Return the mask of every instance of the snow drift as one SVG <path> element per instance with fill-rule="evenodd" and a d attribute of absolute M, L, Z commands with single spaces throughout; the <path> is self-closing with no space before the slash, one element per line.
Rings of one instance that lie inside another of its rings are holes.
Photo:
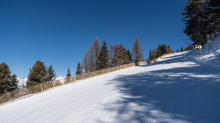
<path fill-rule="evenodd" d="M 202 65 L 207 65 L 215 67 L 219 67 L 220 69 L 220 36 L 219 36 L 214 39 L 216 40 L 212 40 L 208 42 L 208 43 L 203 46 L 205 47 L 201 49 L 202 51 L 203 58 L 202 59 L 201 53 L 199 49 L 193 49 L 186 54 L 187 57 L 195 61 L 204 64 Z"/>

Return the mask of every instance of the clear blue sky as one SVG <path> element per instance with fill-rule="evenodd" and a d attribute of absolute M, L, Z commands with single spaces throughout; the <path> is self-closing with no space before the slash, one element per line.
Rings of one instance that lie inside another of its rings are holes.
<path fill-rule="evenodd" d="M 4 62 L 8 64 L 11 71 L 16 74 L 19 78 L 27 77 L 30 69 L 38 59 L 46 64 L 47 67 L 52 64 L 56 72 L 57 76 L 66 76 L 68 66 L 70 66 L 72 74 L 75 74 L 76 66 L 78 61 L 81 61 L 86 50 L 93 41 L 95 37 L 99 37 L 100 41 L 106 40 L 108 45 L 117 43 L 122 44 L 128 49 L 131 50 L 135 36 L 138 36 L 143 46 L 145 54 L 145 58 L 147 58 L 151 48 L 156 48 L 160 44 L 170 45 L 173 51 L 175 51 L 182 46 L 186 47 L 189 41 L 187 36 L 183 33 L 184 23 L 181 21 L 182 17 L 181 13 L 187 0 L 0 0 L 0 7 L 0 63 Z"/>

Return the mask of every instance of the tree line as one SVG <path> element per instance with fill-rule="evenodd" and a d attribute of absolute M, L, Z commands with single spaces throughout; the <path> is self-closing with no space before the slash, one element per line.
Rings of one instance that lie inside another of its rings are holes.
<path fill-rule="evenodd" d="M 50 65 L 47 69 L 46 66 L 45 67 L 44 62 L 39 61 L 35 61 L 37 62 L 33 65 L 32 70 L 30 67 L 30 71 L 29 74 L 27 78 L 28 78 L 26 85 L 26 87 L 32 86 L 38 84 L 48 81 L 54 80 L 56 77 L 56 75 L 52 65 Z M 12 74 L 11 76 L 11 71 L 6 63 L 4 63 L 4 62 L 0 64 L 0 94 L 4 94 L 3 93 L 12 91 L 16 89 L 18 89 L 18 82 L 19 82 L 17 78 L 16 74 Z"/>
<path fill-rule="evenodd" d="M 82 65 L 81 65 L 80 61 L 77 65 L 76 75 L 80 74 L 84 72 L 91 72 L 97 70 L 105 69 L 105 68 L 117 66 L 134 62 L 139 62 L 144 60 L 144 55 L 141 43 L 138 38 L 139 37 L 135 37 L 135 39 L 133 43 L 132 53 L 128 50 L 121 44 L 110 45 L 110 50 L 108 50 L 107 44 L 105 40 L 101 46 L 99 39 L 95 38 L 93 43 L 89 47 L 84 55 Z M 51 65 L 47 68 L 44 64 L 44 63 L 39 60 L 30 68 L 29 73 L 27 78 L 26 87 L 28 87 L 46 82 L 47 81 L 51 81 L 56 79 L 56 75 L 55 70 L 54 70 L 52 65 Z M 0 66 L 0 94 L 12 91 L 18 88 L 18 82 L 19 82 L 16 75 L 15 74 L 11 75 L 11 71 L 6 63 L 3 62 Z M 66 77 L 66 79 L 70 79 L 71 73 L 70 67 L 68 67 Z M 82 70 L 84 69 L 85 71 Z"/>
<path fill-rule="evenodd" d="M 110 43 L 110 49 L 108 49 L 107 42 L 105 41 L 104 40 L 102 46 L 98 38 L 95 38 L 93 43 L 89 46 L 84 55 L 82 61 L 82 63 L 79 62 L 77 65 L 76 75 L 81 74 L 84 72 L 86 73 L 96 71 L 94 70 L 99 70 L 104 69 L 109 67 L 120 66 L 118 65 L 128 64 L 133 62 L 136 63 L 144 60 L 144 54 L 143 49 L 138 37 L 136 36 L 133 43 L 132 52 L 131 52 L 124 47 L 123 44 L 119 44 L 111 45 Z"/>
<path fill-rule="evenodd" d="M 168 46 L 164 44 L 157 46 L 159 47 L 155 50 L 154 48 L 150 50 L 149 54 L 149 58 L 145 60 L 144 55 L 143 49 L 140 41 L 137 36 L 136 36 L 133 43 L 132 51 L 126 49 L 123 45 L 124 44 L 118 44 L 110 45 L 110 47 L 108 50 L 107 42 L 105 41 L 102 42 L 102 46 L 98 38 L 95 38 L 91 45 L 88 48 L 85 53 L 81 63 L 79 62 L 78 61 L 77 68 L 75 74 L 76 75 L 84 73 L 92 72 L 96 70 L 99 70 L 104 69 L 110 67 L 119 66 L 124 64 L 135 63 L 143 61 L 151 61 L 165 54 L 173 53 L 174 52 L 168 44 Z M 56 75 L 55 70 L 54 70 L 52 65 L 51 64 L 48 68 L 43 64 L 45 63 L 38 60 L 32 67 L 29 71 L 30 71 L 27 78 L 26 87 L 28 87 L 46 82 L 47 81 L 51 81 L 56 79 Z M 18 82 L 17 77 L 15 74 L 11 75 L 11 72 L 7 64 L 3 62 L 0 66 L 0 94 L 12 91 L 18 88 Z M 66 79 L 70 79 L 71 73 L 70 67 L 68 67 L 65 81 L 70 81 Z M 184 51 L 189 50 L 193 48 L 190 44 L 189 46 L 183 49 L 181 46 L 180 51 Z M 176 52 L 179 52 L 178 48 Z"/>
<path fill-rule="evenodd" d="M 220 18 L 219 20 L 220 14 L 220 1 L 218 0 L 188 0 L 185 6 L 184 11 L 182 14 L 183 15 L 183 19 L 182 19 L 185 23 L 185 29 L 182 31 L 193 41 L 193 45 L 202 45 L 202 46 L 208 42 L 208 35 L 210 38 L 210 40 L 212 40 L 214 34 L 218 34 L 220 31 Z"/>

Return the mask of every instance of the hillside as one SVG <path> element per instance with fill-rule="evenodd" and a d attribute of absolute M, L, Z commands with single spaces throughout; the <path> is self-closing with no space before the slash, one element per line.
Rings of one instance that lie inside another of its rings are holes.
<path fill-rule="evenodd" d="M 91 78 L 75 83 L 63 86 L 20 100 L 0 106 L 0 123 L 11 123 L 17 122 L 28 123 L 50 122 L 57 123 L 63 122 L 68 123 L 104 123 L 108 122 L 121 123 L 160 123 L 164 122 L 171 123 L 175 122 L 182 123 L 190 123 L 194 122 L 203 123 L 215 123 L 220 121 L 219 113 L 220 111 L 220 70 L 196 62 L 188 56 L 198 51 L 193 51 L 179 53 L 162 58 L 157 63 L 133 67 L 117 71 L 107 74 Z"/>

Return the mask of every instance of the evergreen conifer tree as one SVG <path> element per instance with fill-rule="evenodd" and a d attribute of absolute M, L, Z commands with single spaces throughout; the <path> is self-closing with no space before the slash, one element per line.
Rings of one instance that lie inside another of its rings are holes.
<path fill-rule="evenodd" d="M 79 61 L 77 65 L 76 75 L 78 75 L 83 73 L 82 70 L 81 63 Z"/>
<path fill-rule="evenodd" d="M 133 54 L 134 62 L 136 63 L 141 61 L 144 60 L 144 55 L 141 43 L 136 35 L 134 42 L 133 43 L 133 48 L 132 49 L 133 53 L 131 54 Z"/>
<path fill-rule="evenodd" d="M 30 67 L 30 73 L 29 71 L 28 79 L 26 85 L 27 83 L 27 87 L 41 83 L 45 82 L 46 80 L 46 76 L 45 78 L 46 74 L 46 68 L 44 64 L 45 63 L 38 60 L 33 66 L 32 69 Z"/>
<path fill-rule="evenodd" d="M 176 52 L 179 52 L 179 50 L 178 48 Z"/>
<path fill-rule="evenodd" d="M 108 68 L 109 64 L 108 66 L 109 60 L 108 49 L 106 43 L 106 41 L 103 41 L 103 45 L 102 45 L 100 53 L 96 64 L 97 68 L 97 70 L 99 70 L 103 69 Z"/>
<path fill-rule="evenodd" d="M 66 77 L 70 77 L 71 75 L 71 71 L 69 66 L 68 68 Z"/>
<path fill-rule="evenodd" d="M 165 54 L 172 53 L 173 52 L 170 46 L 167 46 L 164 44 L 160 45 L 159 45 L 156 51 L 156 58 L 157 58 Z"/>
<path fill-rule="evenodd" d="M 181 45 L 180 52 L 183 52 L 184 51 L 182 46 Z"/>
<path fill-rule="evenodd" d="M 206 21 L 206 19 L 203 7 L 203 0 L 188 0 L 186 5 L 184 9 L 184 13 L 182 13 L 183 17 L 183 21 L 185 21 L 185 26 L 184 33 L 186 33 L 195 44 L 199 44 L 203 45 L 208 42 L 207 37 L 206 29 L 207 31 Z"/>
<path fill-rule="evenodd" d="M 18 88 L 18 84 L 19 80 L 18 82 L 17 77 L 14 73 L 11 77 L 10 91 L 12 91 Z"/>
<path fill-rule="evenodd" d="M 149 56 L 148 60 L 149 59 L 150 62 L 152 59 L 152 52 L 150 48 Z"/>
<path fill-rule="evenodd" d="M 132 55 L 129 50 L 127 50 L 127 54 L 129 58 L 129 63 L 132 63 L 133 62 Z"/>
<path fill-rule="evenodd" d="M 48 69 L 47 67 L 46 74 L 46 81 L 56 80 L 54 79 L 56 79 L 56 75 L 55 70 L 54 70 L 52 65 L 50 65 Z"/>
<path fill-rule="evenodd" d="M 10 91 L 11 85 L 11 74 L 10 76 L 11 72 L 9 69 L 8 65 L 7 64 L 3 62 L 4 63 L 0 64 L 0 93 L 3 93 L 7 91 Z"/>
<path fill-rule="evenodd" d="M 113 57 L 114 61 L 114 66 L 123 65 L 124 64 L 128 64 L 129 62 L 129 57 L 127 53 L 127 51 L 123 45 L 121 43 L 117 48 Z"/>
<path fill-rule="evenodd" d="M 188 46 L 188 50 L 194 49 L 193 48 L 193 46 L 189 44 Z"/>

